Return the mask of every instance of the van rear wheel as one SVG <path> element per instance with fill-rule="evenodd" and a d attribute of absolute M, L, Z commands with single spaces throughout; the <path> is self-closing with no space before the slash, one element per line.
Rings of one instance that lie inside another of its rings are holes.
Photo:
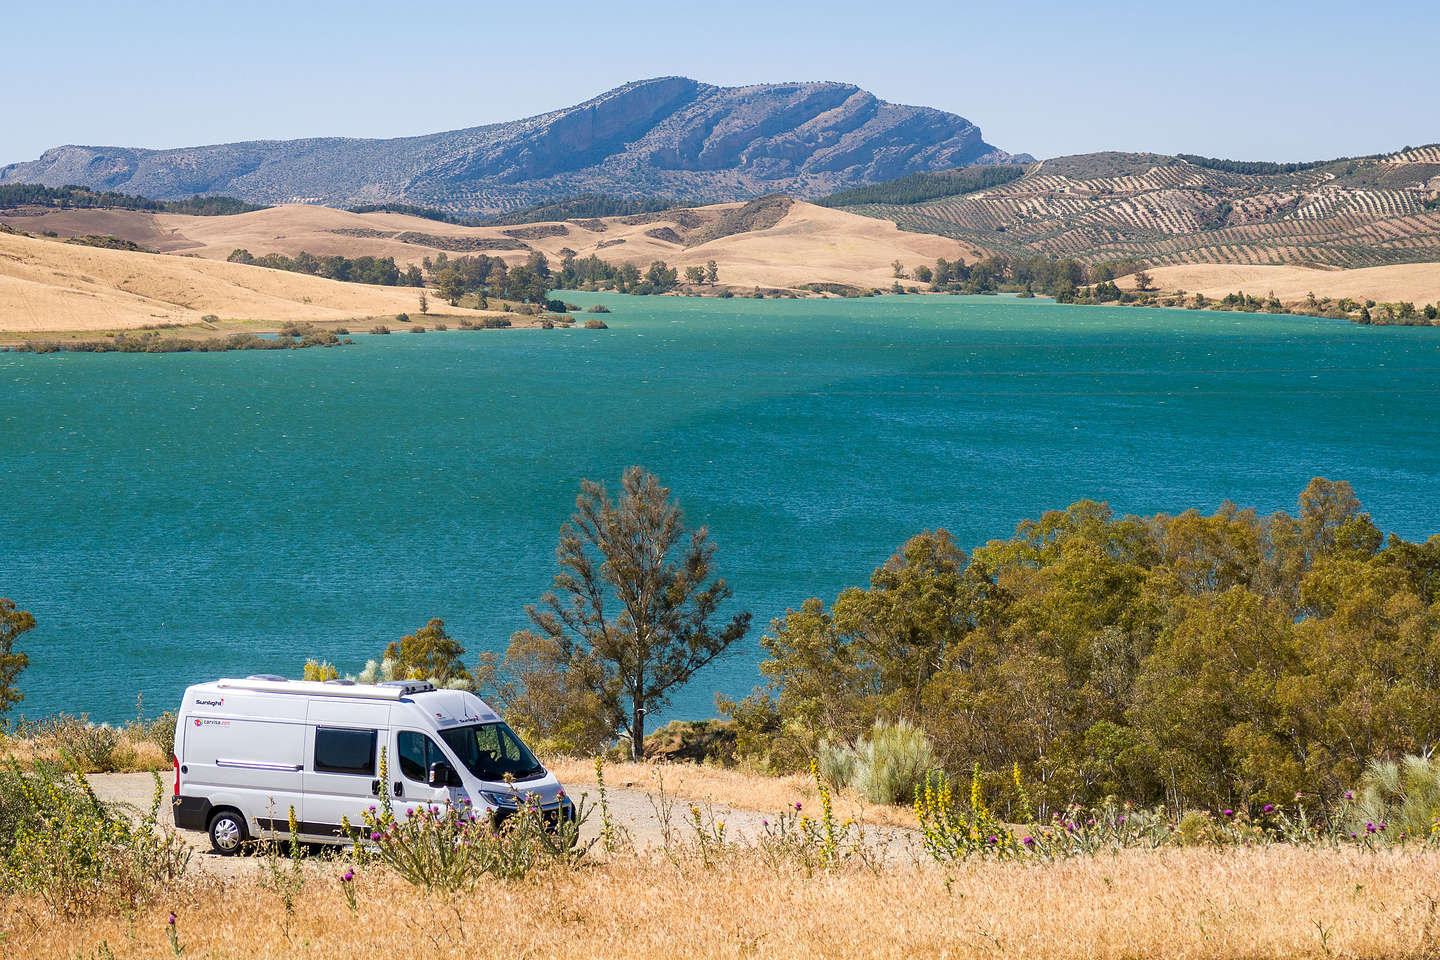
<path fill-rule="evenodd" d="M 222 855 L 232 855 L 240 851 L 242 847 L 249 839 L 248 831 L 243 817 L 234 810 L 222 810 L 211 819 L 208 832 L 214 851 Z"/>

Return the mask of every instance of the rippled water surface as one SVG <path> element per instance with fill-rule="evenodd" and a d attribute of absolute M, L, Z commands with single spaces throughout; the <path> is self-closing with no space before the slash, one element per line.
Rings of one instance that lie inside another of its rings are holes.
<path fill-rule="evenodd" d="M 297 673 L 306 656 L 326 657 L 353 672 L 390 641 L 440 615 L 471 651 L 500 648 L 553 576 L 555 538 L 582 477 L 614 480 L 632 462 L 654 470 L 719 544 L 718 563 L 759 626 L 809 597 L 862 581 L 911 532 L 944 525 L 966 546 L 1009 533 L 1019 519 L 1090 496 L 1125 512 L 1212 510 L 1226 498 L 1267 511 L 1288 508 L 1311 475 L 1349 479 L 1380 526 L 1414 539 L 1440 531 L 1440 329 L 1370 328 L 1311 318 L 1077 307 L 1001 298 L 897 298 L 790 302 L 570 296 L 611 305 L 610 330 L 449 332 L 369 338 L 340 349 L 185 355 L 0 354 L 0 589 L 41 623 L 22 643 L 33 660 L 22 680 L 28 716 L 63 710 L 122 720 L 144 693 L 147 714 L 172 705 L 188 682 L 249 672 Z M 741 694 L 757 680 L 759 630 L 677 697 L 671 715 L 709 715 L 715 689 Z"/>

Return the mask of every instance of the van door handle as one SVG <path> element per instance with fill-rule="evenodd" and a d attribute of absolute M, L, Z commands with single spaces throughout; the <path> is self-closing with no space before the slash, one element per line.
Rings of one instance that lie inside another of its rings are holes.
<path fill-rule="evenodd" d="M 381 781 L 377 779 L 378 780 L 372 780 L 371 787 L 371 791 L 372 795 L 379 796 L 381 787 Z"/>
<path fill-rule="evenodd" d="M 393 785 L 395 796 L 400 797 L 404 795 L 404 788 L 402 782 L 395 782 Z"/>

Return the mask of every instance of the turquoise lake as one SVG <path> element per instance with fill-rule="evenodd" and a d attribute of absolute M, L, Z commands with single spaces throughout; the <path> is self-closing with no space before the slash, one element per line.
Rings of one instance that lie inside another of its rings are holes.
<path fill-rule="evenodd" d="M 756 682 L 761 628 L 808 597 L 862 582 L 911 533 L 943 525 L 967 547 L 1010 534 L 1017 521 L 1089 496 L 1120 512 L 1214 510 L 1225 498 L 1265 511 L 1291 509 L 1312 475 L 1349 480 L 1380 527 L 1413 539 L 1440 532 L 1440 329 L 1362 327 L 1314 318 L 1082 307 L 996 297 L 799 301 L 633 298 L 571 294 L 569 300 L 610 304 L 609 330 L 448 332 L 364 338 L 342 349 L 163 355 L 0 354 L 0 591 L 40 621 L 20 642 L 31 657 L 18 713 L 87 712 L 95 719 L 128 719 L 143 692 L 147 715 L 174 706 L 187 683 L 260 671 L 295 675 L 311 655 L 354 673 L 392 641 L 438 615 L 472 652 L 502 647 L 553 577 L 556 536 L 583 476 L 611 483 L 633 462 L 657 472 L 695 522 L 711 526 L 719 567 L 757 623 L 751 635 L 676 697 L 669 716 L 710 716 L 715 690 L 741 695 Z"/>

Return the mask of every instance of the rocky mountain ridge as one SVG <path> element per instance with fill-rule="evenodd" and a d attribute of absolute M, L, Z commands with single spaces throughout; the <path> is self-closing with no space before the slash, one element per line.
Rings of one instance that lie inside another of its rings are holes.
<path fill-rule="evenodd" d="M 961 116 L 930 108 L 890 104 L 853 85 L 829 82 L 720 87 L 681 77 L 666 77 L 628 83 L 576 106 L 517 121 L 391 140 L 336 138 L 246 142 L 163 150 L 68 145 L 49 149 L 37 160 L 0 167 L 0 183 L 74 184 L 168 200 L 199 194 L 225 194 L 260 203 L 309 202 L 338 206 L 380 202 L 413 203 L 466 214 L 493 213 L 549 199 L 587 193 L 629 197 L 661 194 L 683 201 L 709 202 L 748 199 L 779 191 L 804 198 L 921 171 L 1032 158 L 1011 155 L 985 142 L 978 127 Z"/>

